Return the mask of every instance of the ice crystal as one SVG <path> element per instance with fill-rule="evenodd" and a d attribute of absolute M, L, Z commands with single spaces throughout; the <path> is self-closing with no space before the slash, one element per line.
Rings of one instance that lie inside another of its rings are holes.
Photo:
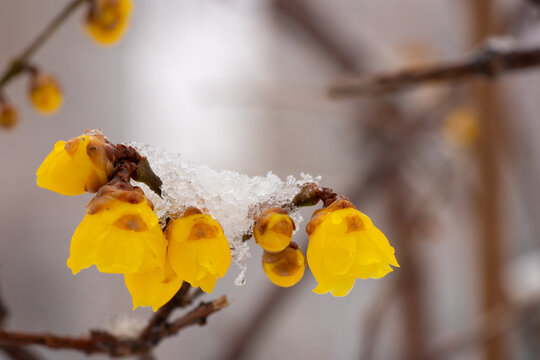
<path fill-rule="evenodd" d="M 254 221 L 254 216 L 269 207 L 280 206 L 290 202 L 298 192 L 301 185 L 307 182 L 318 182 L 321 178 L 303 174 L 297 179 L 290 175 L 284 181 L 270 171 L 264 176 L 252 177 L 227 170 L 218 171 L 201 164 L 185 160 L 178 154 L 171 154 L 147 145 L 133 143 L 129 145 L 137 149 L 141 155 L 146 156 L 153 170 L 163 181 L 161 198 L 142 184 L 146 194 L 155 205 L 155 210 L 163 226 L 168 217 L 174 218 L 180 216 L 189 206 L 194 206 L 211 215 L 220 223 L 229 242 L 233 259 L 240 268 L 240 272 L 235 281 L 238 286 L 245 284 L 245 275 L 246 269 L 245 260 L 250 256 L 248 243 L 243 240 L 243 235 L 250 231 Z M 299 229 L 302 218 L 298 211 L 293 210 L 290 214 Z"/>

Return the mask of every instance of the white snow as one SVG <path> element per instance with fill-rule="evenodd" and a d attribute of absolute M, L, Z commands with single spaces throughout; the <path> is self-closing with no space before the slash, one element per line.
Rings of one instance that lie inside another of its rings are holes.
<path fill-rule="evenodd" d="M 178 217 L 189 207 L 193 206 L 212 216 L 220 223 L 229 242 L 233 259 L 240 268 L 240 272 L 234 283 L 239 286 L 245 284 L 246 260 L 250 255 L 248 242 L 242 241 L 242 235 L 251 230 L 254 220 L 254 215 L 270 207 L 283 205 L 291 201 L 298 192 L 301 185 L 307 182 L 318 182 L 321 178 L 301 173 L 299 180 L 290 175 L 284 181 L 270 171 L 264 176 L 252 177 L 227 170 L 218 171 L 201 164 L 185 160 L 178 154 L 171 154 L 159 149 L 146 145 L 135 143 L 128 144 L 137 149 L 141 155 L 146 156 L 153 170 L 163 181 L 161 198 L 143 184 L 136 183 L 143 188 L 147 197 L 154 203 L 156 212 L 163 226 L 169 216 Z M 297 210 L 289 213 L 298 228 L 303 219 Z"/>

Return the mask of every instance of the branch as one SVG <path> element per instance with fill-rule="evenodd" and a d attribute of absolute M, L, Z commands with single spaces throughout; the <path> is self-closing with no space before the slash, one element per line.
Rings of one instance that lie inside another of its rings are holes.
<path fill-rule="evenodd" d="M 168 321 L 169 318 L 175 309 L 185 307 L 191 304 L 195 298 L 202 294 L 201 288 L 193 289 L 193 292 L 189 293 L 191 287 L 189 283 L 183 282 L 182 286 L 175 296 L 166 304 L 159 309 L 153 316 L 145 328 L 141 333 L 138 338 L 139 341 L 155 345 L 161 340 L 161 338 L 169 326 Z"/>
<path fill-rule="evenodd" d="M 512 49 L 500 40 L 493 39 L 487 42 L 479 51 L 468 58 L 459 61 L 405 69 L 395 72 L 370 75 L 357 75 L 336 82 L 330 86 L 329 95 L 335 98 L 346 98 L 381 95 L 402 90 L 408 90 L 417 86 L 432 83 L 453 82 L 467 80 L 473 78 L 494 78 L 503 73 L 535 67 L 540 65 L 540 47 L 525 49 Z"/>
<path fill-rule="evenodd" d="M 430 360 L 441 360 L 447 358 L 452 358 L 471 348 L 482 344 L 502 334 L 510 331 L 525 322 L 537 319 L 540 308 L 540 299 L 533 299 L 520 304 L 500 304 L 487 311 L 465 328 L 460 330 L 453 335 L 447 338 L 431 351 L 427 358 Z"/>
<path fill-rule="evenodd" d="M 145 355 L 165 338 L 176 334 L 182 329 L 192 325 L 204 325 L 208 316 L 220 310 L 228 305 L 227 297 L 223 296 L 211 302 L 202 302 L 195 308 L 180 318 L 169 323 L 162 327 L 162 331 L 154 336 L 151 341 L 145 341 L 142 335 L 134 339 L 123 339 L 103 331 L 90 331 L 90 336 L 77 337 L 61 336 L 50 334 L 23 333 L 4 331 L 0 330 L 0 344 L 15 345 L 19 346 L 28 345 L 41 345 L 53 349 L 66 349 L 77 350 L 89 354 L 102 353 L 107 354 L 113 357 L 120 357 L 134 355 Z"/>
<path fill-rule="evenodd" d="M 9 64 L 3 72 L 0 78 L 0 89 L 10 81 L 25 70 L 29 59 L 48 39 L 58 28 L 62 23 L 66 21 L 73 12 L 81 5 L 90 0 L 73 0 L 66 5 L 63 9 L 35 39 L 30 44 L 22 53 L 22 54 Z"/>

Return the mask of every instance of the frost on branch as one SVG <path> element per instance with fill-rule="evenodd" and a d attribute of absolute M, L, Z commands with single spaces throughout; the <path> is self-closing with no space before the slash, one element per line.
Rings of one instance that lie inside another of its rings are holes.
<path fill-rule="evenodd" d="M 220 223 L 229 242 L 233 258 L 241 270 L 234 283 L 239 286 L 245 284 L 246 259 L 250 256 L 248 243 L 243 240 L 243 236 L 251 230 L 255 216 L 270 207 L 281 206 L 291 202 L 295 195 L 299 192 L 301 185 L 307 182 L 318 182 L 320 178 L 301 173 L 300 180 L 290 176 L 284 181 L 270 171 L 264 176 L 253 177 L 226 170 L 217 171 L 198 163 L 187 161 L 177 154 L 171 154 L 147 145 L 131 143 L 140 153 L 147 158 L 153 170 L 162 179 L 162 198 L 148 189 L 145 184 L 139 184 L 153 203 L 160 222 L 164 225 L 168 217 L 178 217 L 189 207 L 194 206 L 211 215 Z M 290 214 L 298 228 L 303 219 L 297 209 L 292 209 Z"/>

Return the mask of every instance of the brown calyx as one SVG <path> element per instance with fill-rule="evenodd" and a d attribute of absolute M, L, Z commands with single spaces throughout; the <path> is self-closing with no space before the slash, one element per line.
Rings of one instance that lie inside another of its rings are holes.
<path fill-rule="evenodd" d="M 100 212 L 107 208 L 110 208 L 115 201 L 119 201 L 134 204 L 140 203 L 146 200 L 149 206 L 153 209 L 153 205 L 145 196 L 141 188 L 132 186 L 131 184 L 124 182 L 118 179 L 115 179 L 108 184 L 101 187 L 94 198 L 91 201 L 88 206 L 88 214 L 92 215 Z"/>

